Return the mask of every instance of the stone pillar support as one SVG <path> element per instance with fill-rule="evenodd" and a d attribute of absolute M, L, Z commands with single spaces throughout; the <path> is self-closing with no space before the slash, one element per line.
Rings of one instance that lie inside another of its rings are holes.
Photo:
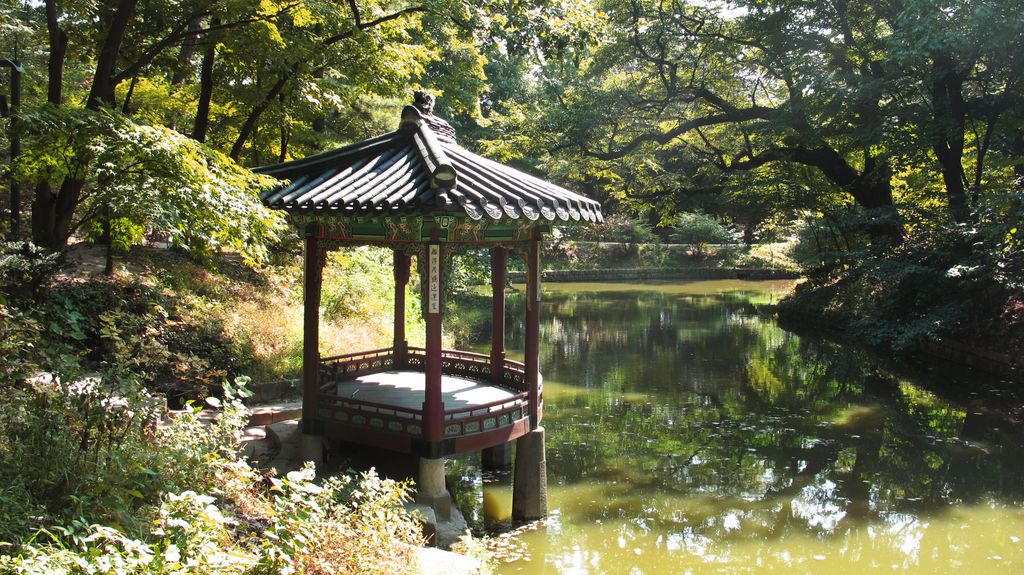
<path fill-rule="evenodd" d="M 514 472 L 512 514 L 514 521 L 529 521 L 543 518 L 547 513 L 547 497 L 545 431 L 543 427 L 539 426 L 517 440 Z"/>
<path fill-rule="evenodd" d="M 433 509 L 439 521 L 448 521 L 451 517 L 451 498 L 445 487 L 445 462 L 443 458 L 430 459 L 426 458 L 419 458 L 419 477 L 417 485 L 416 503 L 427 505 Z"/>

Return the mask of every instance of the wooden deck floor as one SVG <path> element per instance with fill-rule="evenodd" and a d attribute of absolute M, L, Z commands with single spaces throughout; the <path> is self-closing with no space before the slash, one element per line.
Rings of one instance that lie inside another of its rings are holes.
<path fill-rule="evenodd" d="M 421 371 L 388 371 L 361 376 L 352 380 L 344 381 L 337 384 L 336 391 L 339 397 L 355 399 L 409 409 L 422 409 L 425 391 L 425 374 Z M 480 381 L 448 375 L 442 375 L 442 397 L 446 411 L 485 405 L 514 397 L 516 394 L 509 390 Z"/>

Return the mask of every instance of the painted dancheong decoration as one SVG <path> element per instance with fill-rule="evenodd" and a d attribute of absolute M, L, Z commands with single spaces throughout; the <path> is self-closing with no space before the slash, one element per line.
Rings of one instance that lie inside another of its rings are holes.
<path fill-rule="evenodd" d="M 303 391 L 303 432 L 328 443 L 341 440 L 420 456 L 417 501 L 431 505 L 442 520 L 450 514 L 451 501 L 444 487 L 444 456 L 482 449 L 485 464 L 508 465 L 511 441 L 517 441 L 512 514 L 518 519 L 534 519 L 546 515 L 546 470 L 544 447 L 542 378 L 539 369 L 540 242 L 551 225 L 602 221 L 600 203 L 468 151 L 457 144 L 455 129 L 433 113 L 433 96 L 416 91 L 413 105 L 404 108 L 396 131 L 321 154 L 256 170 L 286 183 L 263 194 L 263 204 L 284 211 L 305 236 Z M 394 249 L 395 307 L 394 342 L 390 348 L 329 357 L 319 357 L 319 305 L 325 252 L 354 245 L 380 245 Z M 492 279 L 492 345 L 489 355 L 441 349 L 445 268 L 456 250 L 490 248 Z M 527 298 L 524 363 L 505 359 L 505 288 L 509 253 L 525 259 Z M 426 313 L 426 346 L 409 347 L 405 334 L 405 295 L 413 256 L 417 259 Z"/>

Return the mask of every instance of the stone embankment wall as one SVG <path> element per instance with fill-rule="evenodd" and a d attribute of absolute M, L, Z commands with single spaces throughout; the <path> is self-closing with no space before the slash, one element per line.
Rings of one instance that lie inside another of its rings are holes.
<path fill-rule="evenodd" d="M 640 280 L 701 280 L 734 279 L 767 280 L 772 279 L 795 279 L 800 276 L 795 272 L 784 270 L 733 268 L 688 268 L 682 269 L 660 268 L 625 268 L 621 269 L 561 270 L 546 270 L 542 272 L 542 281 L 553 282 L 631 281 Z M 508 276 L 511 283 L 521 283 L 525 280 L 523 272 L 509 272 Z"/>

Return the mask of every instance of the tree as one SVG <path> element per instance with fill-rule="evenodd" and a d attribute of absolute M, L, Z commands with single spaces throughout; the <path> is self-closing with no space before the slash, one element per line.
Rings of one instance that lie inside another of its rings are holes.
<path fill-rule="evenodd" d="M 46 105 L 25 115 L 24 120 L 30 130 L 31 144 L 19 163 L 20 176 L 28 180 L 49 181 L 82 178 L 84 194 L 75 220 L 75 226 L 98 226 L 111 244 L 126 247 L 138 242 L 145 231 L 153 231 L 170 237 L 174 243 L 201 257 L 219 248 L 229 248 L 241 254 L 248 265 L 265 261 L 265 246 L 276 239 L 284 227 L 282 216 L 264 207 L 256 198 L 259 192 L 273 184 L 272 180 L 242 168 L 223 155 L 165 127 L 138 124 L 114 111 L 80 109 L 73 111 Z"/>
<path fill-rule="evenodd" d="M 40 5 L 4 9 L 6 14 L 27 22 L 20 34 L 37 34 L 46 48 L 44 65 L 46 94 L 35 94 L 24 108 L 38 125 L 25 125 L 30 140 L 41 146 L 18 174 L 33 178 L 32 237 L 36 243 L 60 251 L 73 235 L 118 218 L 107 204 L 109 187 L 139 185 L 138 171 L 97 173 L 103 166 L 97 163 L 120 136 L 138 137 L 146 126 L 179 130 L 237 160 L 254 164 L 308 154 L 338 140 L 359 104 L 415 86 L 430 62 L 438 61 L 443 48 L 475 33 L 455 26 L 437 26 L 426 34 L 424 23 L 470 7 L 469 3 L 439 1 L 410 4 L 389 1 L 328 3 L 306 0 L 273 0 L 257 3 L 240 0 L 111 0 L 88 2 L 48 0 Z M 195 164 L 178 172 L 183 190 L 202 180 L 209 182 L 236 169 L 208 150 L 202 153 L 212 173 L 195 179 Z M 60 135 L 44 134 L 41 129 L 71 128 L 84 121 L 92 126 L 120 126 L 108 135 L 91 130 Z M 162 132 L 171 146 L 186 154 L 198 154 L 169 131 Z M 132 162 L 120 155 L 117 160 L 145 169 L 162 165 L 150 156 Z M 256 202 L 251 179 L 245 186 L 229 188 Z M 174 174 L 163 165 L 153 177 L 165 182 Z M 382 104 L 393 111 L 401 105 L 395 98 Z M 465 67 L 451 66 L 452 75 L 465 75 Z M 86 121 L 82 109 L 99 115 Z M 132 116 L 134 120 L 115 119 L 117 115 Z M 139 146 L 127 146 L 125 151 L 140 151 Z"/>
<path fill-rule="evenodd" d="M 120 0 L 96 4 L 71 2 L 58 4 L 57 0 L 47 0 L 41 8 L 47 32 L 48 48 L 47 102 L 50 107 L 73 110 L 77 107 L 67 103 L 65 96 L 67 67 L 77 64 L 67 60 L 69 46 L 84 52 L 87 61 L 95 63 L 92 76 L 84 85 L 84 109 L 94 112 L 114 106 L 116 89 L 121 82 L 137 74 L 172 47 L 197 33 L 188 26 L 199 16 L 220 9 L 238 9 L 246 3 L 220 3 L 215 0 L 199 1 L 183 5 L 146 2 L 144 11 L 137 15 L 138 0 Z M 90 163 L 92 159 L 87 146 L 71 145 L 59 150 L 74 155 L 57 161 L 70 160 L 65 169 L 40 171 L 43 177 L 37 181 L 32 210 L 32 236 L 36 243 L 54 250 L 62 249 L 84 220 L 75 217 L 89 192 L 86 187 L 90 180 Z M 239 11 L 229 23 L 220 24 L 221 30 L 273 17 L 288 9 L 286 5 L 278 10 Z M 75 76 L 83 75 L 84 69 L 71 70 Z M 132 49 L 125 49 L 126 40 L 133 40 Z M 98 25 L 93 23 L 93 16 L 98 17 Z"/>
<path fill-rule="evenodd" d="M 725 203 L 708 198 L 777 194 L 779 181 L 803 182 L 823 198 L 840 191 L 861 206 L 871 235 L 899 240 L 904 234 L 894 199 L 907 170 L 943 177 L 949 213 L 962 222 L 968 183 L 964 162 L 973 161 L 973 190 L 980 190 L 983 180 L 1000 178 L 1005 161 L 988 153 L 997 149 L 1012 149 L 1012 129 L 1020 124 L 1006 118 L 1019 98 L 1019 50 L 1006 50 L 1022 41 L 1018 2 L 987 1 L 946 6 L 930 1 L 895 3 L 777 1 L 740 3 L 737 9 L 724 14 L 704 3 L 635 0 L 627 3 L 603 3 L 608 25 L 604 40 L 579 62 L 548 63 L 532 86 L 536 97 L 510 107 L 501 119 L 523 135 L 516 144 L 546 156 L 548 165 L 563 164 L 583 181 L 597 181 L 634 210 L 653 209 L 667 215 L 695 207 Z M 580 149 L 592 160 L 578 158 Z"/>

